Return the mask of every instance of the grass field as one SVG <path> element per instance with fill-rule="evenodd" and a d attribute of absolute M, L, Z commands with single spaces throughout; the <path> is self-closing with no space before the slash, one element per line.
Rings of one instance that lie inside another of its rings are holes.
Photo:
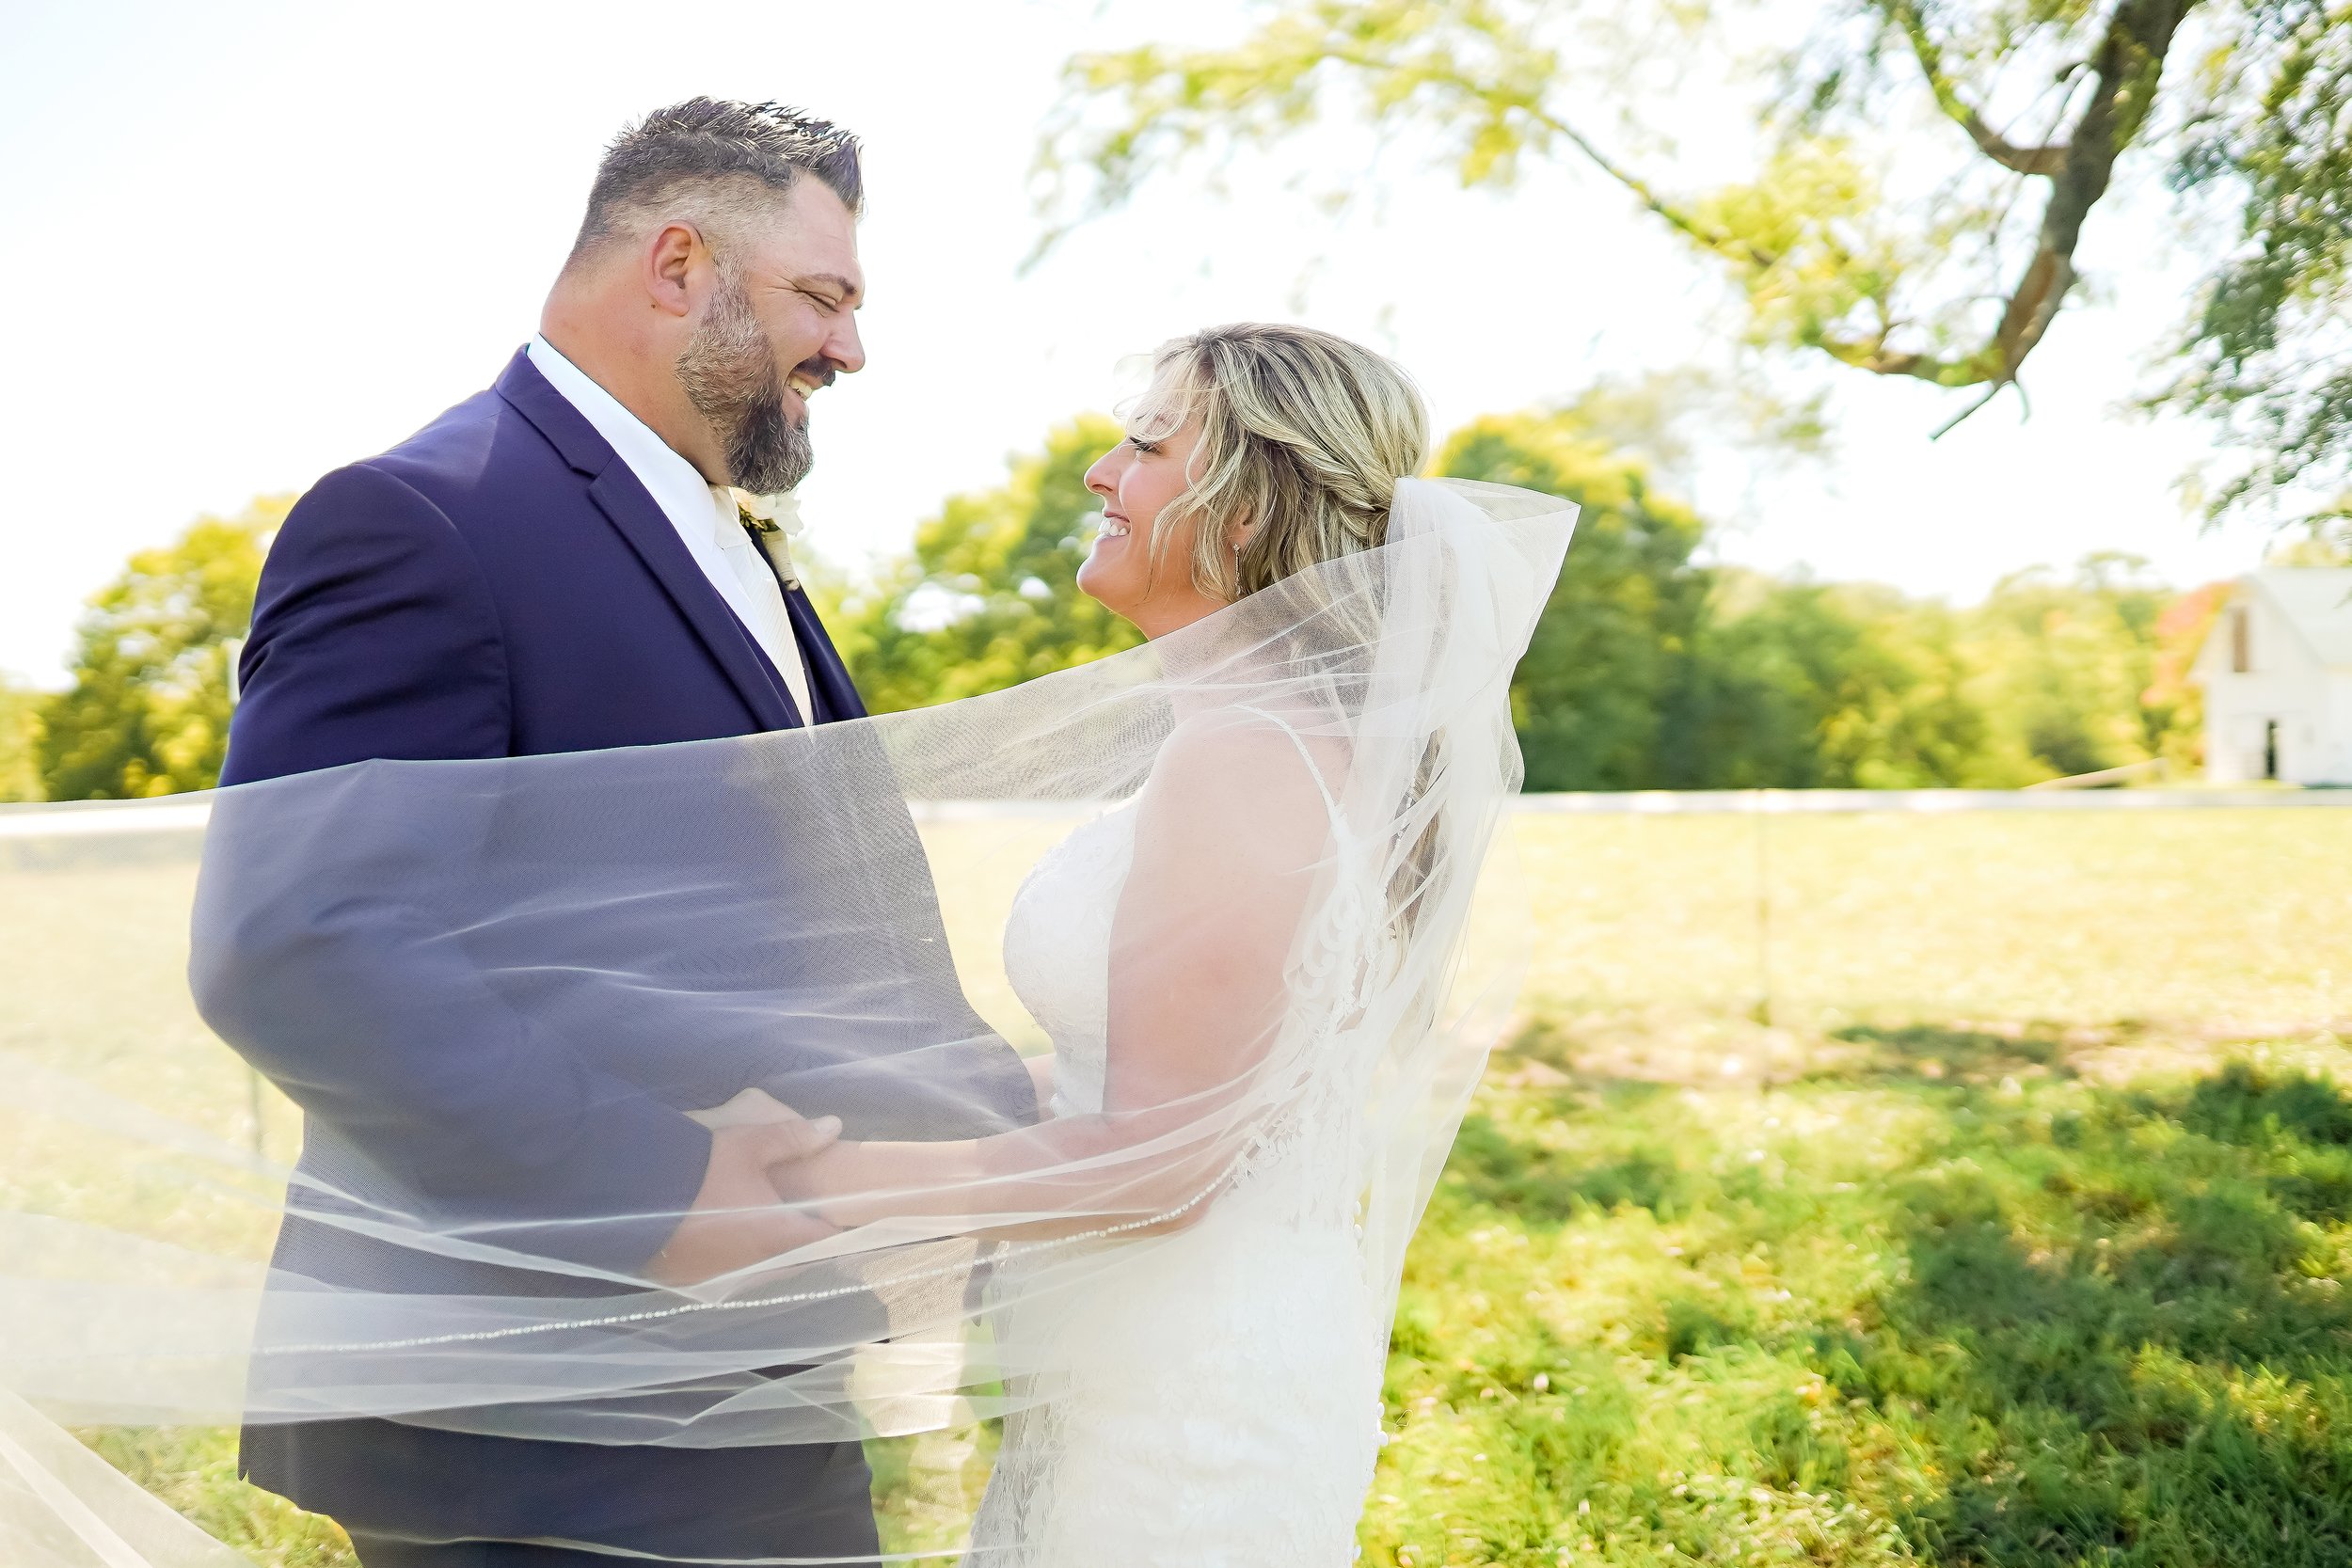
<path fill-rule="evenodd" d="M 1484 937 L 1530 950 L 1527 1018 L 1484 1087 L 1410 1258 L 1389 1379 L 1390 1443 L 1362 1528 L 1366 1561 L 1395 1565 L 1723 1562 L 2050 1564 L 2343 1563 L 2352 1552 L 2352 812 L 2252 811 L 1772 818 L 1703 817 L 1520 817 L 1512 826 L 1529 917 L 1500 901 L 1482 914 Z M 0 1044 L 283 1159 L 294 1133 L 282 1105 L 253 1106 L 235 1066 L 208 1053 L 178 991 L 185 860 L 23 854 L 0 862 Z M 237 1482 L 227 1433 L 104 1432 L 87 1439 L 170 1502 L 262 1562 L 324 1567 L 345 1560 L 335 1530 Z M 930 831 L 958 950 L 984 1012 L 1025 1037 L 985 939 L 1051 823 L 943 823 Z M 934 1438 L 876 1447 L 884 1521 L 909 1548 L 945 1540 L 986 1455 Z M 10 1203 L 68 1210 L 76 1199 L 19 1144 L 0 1184 Z M 229 1212 L 170 1215 L 240 1248 L 262 1244 Z"/>
<path fill-rule="evenodd" d="M 2065 1054 L 1972 1031 L 1913 1037 L 1836 1069 L 1772 1086 L 1704 1087 L 1588 1076 L 1543 1032 L 1530 1060 L 1499 1059 L 1411 1255 L 1387 1386 L 1392 1432 L 1362 1531 L 1368 1561 L 1401 1565 L 1719 1562 L 1840 1564 L 2341 1564 L 2352 1555 L 2352 1060 L 2335 1036 L 2246 1045 L 2218 1064 L 2201 1048 L 2109 1082 L 2075 1069 Z M 1923 1077 L 1908 1048 L 1931 1040 L 1943 1071 Z"/>

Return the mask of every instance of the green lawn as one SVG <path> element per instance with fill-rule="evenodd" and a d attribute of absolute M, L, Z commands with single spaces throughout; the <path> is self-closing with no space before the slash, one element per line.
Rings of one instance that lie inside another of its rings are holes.
<path fill-rule="evenodd" d="M 1534 1031 L 1532 1060 L 1505 1057 L 1479 1100 L 1410 1258 L 1387 1386 L 1392 1432 L 1362 1534 L 1374 1563 L 1940 1562 L 1961 1564 L 2343 1564 L 2352 1551 L 2352 1056 L 2333 1036 L 2249 1045 L 2217 1063 L 2202 1049 L 2109 1083 L 2026 1039 L 1918 1030 L 1785 1084 L 1692 1086 L 1584 1074 L 1559 1031 Z"/>
<path fill-rule="evenodd" d="M 2352 813 L 2266 810 L 1827 817 L 1519 817 L 1512 827 L 1521 903 L 1499 896 L 1481 911 L 1480 939 L 1528 949 L 1528 1011 L 1481 1094 L 1410 1258 L 1388 1386 L 1391 1432 L 1363 1527 L 1366 1561 L 1379 1564 L 1624 1562 L 2344 1563 L 2352 1552 Z M 294 1148 L 286 1109 L 265 1100 L 258 1131 L 242 1075 L 207 1051 L 179 989 L 184 859 L 0 856 L 0 1043 L 281 1158 Z M 87 1439 L 160 1495 L 262 1562 L 322 1568 L 346 1560 L 335 1530 L 235 1481 L 229 1434 L 104 1432 Z M 955 944 L 984 1010 L 1017 1038 L 1034 1037 L 1006 991 L 987 937 L 1051 823 L 946 823 L 930 830 Z M 986 1450 L 938 1437 L 875 1446 L 885 1526 L 910 1550 L 945 1543 L 984 1472 Z M 69 1212 L 87 1196 L 17 1135 L 0 1197 Z M 137 1215 L 134 1222 L 254 1248 L 231 1206 Z"/>

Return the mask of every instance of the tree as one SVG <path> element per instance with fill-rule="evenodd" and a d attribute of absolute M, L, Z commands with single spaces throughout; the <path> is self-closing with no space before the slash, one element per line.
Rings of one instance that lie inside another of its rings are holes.
<path fill-rule="evenodd" d="M 2007 787 L 2160 759 L 2185 768 L 2197 760 L 2201 709 L 2186 672 L 2220 599 L 2215 589 L 2182 596 L 2144 578 L 2145 561 L 2106 551 L 2086 559 L 2067 579 L 2041 568 L 2004 578 L 1982 604 L 1959 611 L 1871 584 L 1814 584 L 1722 569 L 1694 648 L 1687 694 L 1671 720 L 1685 778 L 1704 787 Z"/>
<path fill-rule="evenodd" d="M 1102 505 L 1083 484 L 1087 467 L 1122 436 L 1117 422 L 1090 414 L 1051 431 L 1041 452 L 1012 458 L 1007 483 L 990 490 L 950 497 L 938 515 L 919 527 L 912 556 L 884 569 L 875 586 L 860 592 L 836 580 L 822 586 L 837 644 L 870 710 L 880 712 L 916 707 L 1001 689 L 1136 645 L 1142 640 L 1133 627 L 1078 591 L 1074 580 Z"/>
<path fill-rule="evenodd" d="M 1511 696 L 1532 790 L 1654 788 L 1661 784 L 1664 714 L 1685 677 L 1684 659 L 1704 606 L 1708 581 L 1689 564 L 1704 529 L 1692 511 L 1653 490 L 1645 465 L 1610 448 L 1572 413 L 1488 416 L 1465 426 L 1446 441 L 1433 467 L 1440 474 L 1522 486 L 1568 499 L 1583 508 L 1561 575 L 1514 680 Z"/>
<path fill-rule="evenodd" d="M 39 752 L 42 781 L 50 800 L 132 799 L 210 787 L 216 783 L 226 746 L 234 644 L 247 632 L 262 554 L 295 497 L 261 497 L 235 518 L 201 517 L 172 546 L 134 555 L 122 576 L 94 598 L 78 629 L 72 685 L 44 705 Z"/>
<path fill-rule="evenodd" d="M 1892 787 L 2025 782 L 1984 757 L 1990 726 L 1967 694 L 1951 615 L 1877 588 L 1778 582 L 1756 574 L 1704 567 L 1691 561 L 1706 527 L 1690 508 L 1658 492 L 1646 464 L 1608 438 L 1623 421 L 1623 399 L 1588 397 L 1557 411 L 1481 418 L 1448 438 L 1434 466 L 1442 474 L 1526 486 L 1575 500 L 1583 509 L 1561 575 L 1512 685 L 1513 707 L 1531 789 Z"/>
<path fill-rule="evenodd" d="M 2314 519 L 2333 519 L 2352 542 L 2352 0 L 2262 0 L 2247 8 L 2252 24 L 2202 71 L 2173 179 L 2185 194 L 2219 188 L 2224 205 L 2236 201 L 2235 247 L 2210 279 L 2180 349 L 2186 367 L 2162 396 L 2218 420 L 2248 459 L 2213 498 L 2216 512 L 2250 498 L 2279 498 L 2299 491 L 2318 504 L 2302 508 Z"/>
<path fill-rule="evenodd" d="M 2202 691 L 2190 678 L 2192 665 L 2234 590 L 2233 582 L 2216 582 L 2173 598 L 2159 616 L 2154 630 L 2156 648 L 2153 677 L 2142 702 L 2165 715 L 2160 752 L 2169 768 L 2185 775 L 2201 767 L 2204 761 Z"/>
<path fill-rule="evenodd" d="M 2144 559 L 2105 551 L 2083 560 L 2070 582 L 2041 569 L 2010 575 L 1966 618 L 1966 648 L 1975 669 L 1974 691 L 2013 752 L 2029 758 L 2037 776 L 2069 776 L 2145 762 L 2181 749 L 2168 742 L 2182 716 L 2185 689 L 2158 690 L 2166 610 L 2176 594 L 2144 579 Z"/>
<path fill-rule="evenodd" d="M 1969 691 L 1955 615 L 1937 605 L 1917 603 L 1879 585 L 1782 581 L 1746 571 L 1722 572 L 1692 658 L 1690 677 L 1675 714 L 1677 774 L 1686 787 L 1873 788 L 2006 787 L 2037 776 L 1999 752 L 1989 718 Z"/>
<path fill-rule="evenodd" d="M 4 676 L 0 676 L 0 802 L 32 801 L 43 799 L 37 760 L 40 694 Z"/>
<path fill-rule="evenodd" d="M 2352 382 L 2344 321 L 2352 203 L 2352 0 L 1820 0 L 1809 37 L 1759 65 L 1730 54 L 1727 7 L 1659 6 L 1652 29 L 1684 25 L 1718 45 L 1727 70 L 1763 81 L 1751 173 L 1712 188 L 1676 192 L 1603 142 L 1598 104 L 1615 103 L 1629 145 L 1661 141 L 1672 128 L 1645 124 L 1642 91 L 1655 81 L 1623 47 L 1587 71 L 1571 57 L 1619 18 L 1552 0 L 1279 0 L 1231 47 L 1144 46 L 1073 56 L 1040 155 L 1056 233 L 1128 200 L 1147 176 L 1198 155 L 1279 143 L 1322 120 L 1353 113 L 1391 138 L 1408 127 L 1431 131 L 1465 186 L 1509 187 L 1531 162 L 1569 156 L 1600 172 L 1727 276 L 1743 299 L 1751 343 L 1977 393 L 1952 423 L 2013 384 L 2062 309 L 2080 296 L 2077 251 L 2086 226 L 2128 158 L 2225 208 L 2243 245 L 2217 258 L 2199 310 L 2175 346 L 2191 368 L 2156 397 L 2208 414 L 2255 444 L 2250 482 L 2222 489 L 2219 504 L 2352 477 Z"/>

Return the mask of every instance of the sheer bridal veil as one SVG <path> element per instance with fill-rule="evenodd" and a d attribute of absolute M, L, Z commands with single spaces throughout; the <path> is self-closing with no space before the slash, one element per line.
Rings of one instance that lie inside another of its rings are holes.
<path fill-rule="evenodd" d="M 1027 1339 L 1007 1295 L 1115 1283 L 1278 1152 L 1294 1159 L 1299 1206 L 1351 1225 L 1386 1323 L 1407 1242 L 1517 986 L 1519 923 L 1472 904 L 1519 769 L 1506 688 L 1561 565 L 1574 509 L 1529 492 L 1460 482 L 1402 481 L 1383 546 L 1313 567 L 1143 648 L 993 695 L 817 730 L 624 751 L 478 762 L 373 762 L 193 798 L 0 816 L 0 1557 L 25 1565 L 241 1562 L 178 1521 L 56 1426 L 273 1424 L 367 1416 L 519 1437 L 697 1447 L 822 1441 L 977 1423 L 1048 1396 L 1064 1347 Z M 1112 954 L 1168 952 L 1210 921 L 1250 931 L 1257 953 L 1164 1014 L 1113 1017 L 1101 1111 L 1038 1120 L 1017 1045 L 1041 1044 L 994 976 L 1012 887 L 1070 827 L 1114 809 L 1134 812 L 1135 867 L 1118 902 Z M 839 1118 L 871 1175 L 802 1198 L 815 1237 L 707 1282 L 661 1286 L 648 1273 L 700 1174 L 705 1123 L 773 1103 Z M 1177 1072 L 1121 1076 L 1121 1029 L 1175 1030 Z"/>

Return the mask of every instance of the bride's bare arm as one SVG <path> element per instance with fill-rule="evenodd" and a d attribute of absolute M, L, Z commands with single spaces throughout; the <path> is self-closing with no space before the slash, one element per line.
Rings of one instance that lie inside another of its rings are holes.
<path fill-rule="evenodd" d="M 1051 1114 L 1049 1107 L 1053 1096 L 1057 1069 L 1057 1057 L 1055 1053 L 1049 1051 L 1025 1058 L 1025 1065 L 1029 1075 L 1036 1101 L 1041 1116 Z"/>
<path fill-rule="evenodd" d="M 1134 861 L 1114 917 L 1110 949 L 1104 1108 L 1100 1114 L 1066 1116 L 986 1139 L 936 1143 L 841 1143 L 818 1157 L 776 1172 L 785 1196 L 810 1199 L 832 1224 L 850 1226 L 893 1215 L 993 1215 L 1027 1227 L 1061 1214 L 1091 1221 L 1163 1212 L 1213 1188 L 1263 1103 L 1254 1077 L 1286 1015 L 1285 968 L 1329 842 L 1328 807 L 1297 743 L 1265 720 L 1218 716 L 1190 722 L 1171 736 L 1138 803 Z"/>

